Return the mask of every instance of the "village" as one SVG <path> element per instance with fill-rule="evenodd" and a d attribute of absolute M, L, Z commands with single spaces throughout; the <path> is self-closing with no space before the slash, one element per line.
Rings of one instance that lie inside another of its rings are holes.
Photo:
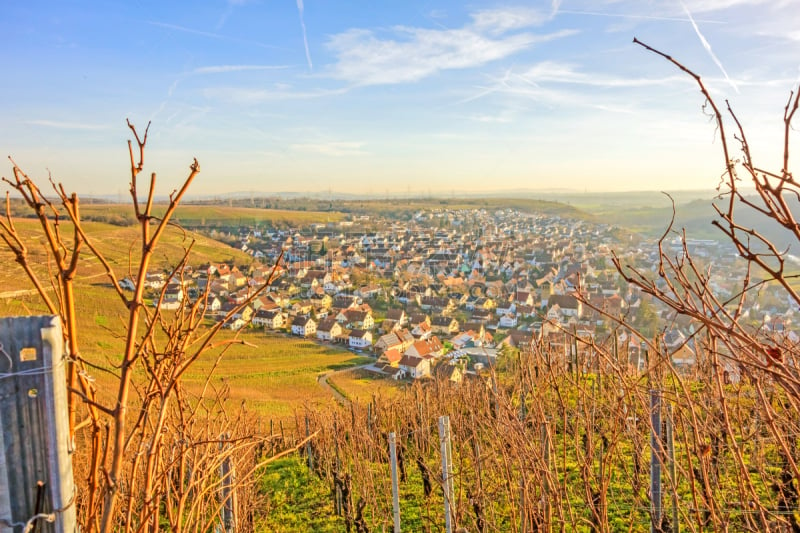
<path fill-rule="evenodd" d="M 622 261 L 656 277 L 657 246 L 612 226 L 552 215 L 532 215 L 508 208 L 489 212 L 483 209 L 419 211 L 403 222 L 361 215 L 336 223 L 317 223 L 290 229 L 239 227 L 231 230 L 229 241 L 255 259 L 253 265 L 207 264 L 184 268 L 181 277 L 154 272 L 147 277 L 154 304 L 172 311 L 207 294 L 207 312 L 230 329 L 255 328 L 342 346 L 376 358 L 368 370 L 396 380 L 425 378 L 434 374 L 458 382 L 465 374 L 495 364 L 502 350 L 528 350 L 535 343 L 588 370 L 593 362 L 592 346 L 615 341 L 629 365 L 639 369 L 644 365 L 643 340 L 617 324 L 622 319 L 650 338 L 658 335 L 676 367 L 691 368 L 695 363 L 692 322 L 677 318 L 625 284 L 612 264 L 612 253 Z M 686 249 L 698 260 L 712 261 L 714 276 L 711 287 L 720 294 L 731 294 L 736 287 L 738 259 L 733 249 L 712 240 L 687 240 Z M 747 312 L 753 326 L 797 340 L 790 328 L 792 316 L 788 303 L 766 290 Z M 241 310 L 232 312 L 269 279 L 273 279 L 265 291 Z M 678 257 L 684 250 L 680 237 L 665 242 Z M 123 288 L 133 288 L 130 279 L 123 281 Z"/>

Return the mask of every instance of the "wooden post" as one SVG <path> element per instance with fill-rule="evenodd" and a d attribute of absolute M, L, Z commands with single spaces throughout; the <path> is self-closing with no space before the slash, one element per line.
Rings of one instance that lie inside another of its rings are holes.
<path fill-rule="evenodd" d="M 541 422 L 541 439 L 542 453 L 545 466 L 545 470 L 543 478 L 543 517 L 544 527 L 542 531 L 549 532 L 551 528 L 550 482 L 551 464 L 550 441 L 550 437 L 549 433 L 548 422 Z"/>
<path fill-rule="evenodd" d="M 339 433 L 337 421 L 337 418 L 334 418 L 334 433 L 335 455 L 335 463 L 334 468 L 335 476 L 340 476 L 341 464 L 339 453 L 338 439 Z M 341 517 L 342 511 L 342 493 L 340 484 L 334 482 L 334 500 L 336 515 Z"/>
<path fill-rule="evenodd" d="M 374 446 L 372 444 L 372 402 L 367 404 L 367 420 L 366 418 L 368 437 L 369 435 L 368 454 L 369 460 L 372 461 L 373 459 L 373 450 Z"/>
<path fill-rule="evenodd" d="M 445 529 L 446 533 L 452 533 L 453 529 L 453 507 L 454 493 L 452 469 L 452 450 L 450 440 L 450 429 L 449 416 L 441 416 L 439 419 L 439 425 L 440 445 L 442 460 L 442 477 L 444 497 L 445 525 Z"/>
<path fill-rule="evenodd" d="M 220 436 L 219 450 L 223 456 L 220 466 L 220 478 L 221 482 L 220 497 L 222 504 L 222 528 L 225 533 L 234 533 L 237 529 L 237 520 L 236 516 L 237 502 L 237 495 L 235 487 L 235 466 L 232 461 L 231 456 L 229 438 L 229 434 L 225 433 Z"/>
<path fill-rule="evenodd" d="M 393 529 L 394 533 L 400 533 L 400 517 L 399 494 L 398 476 L 397 469 L 396 436 L 395 432 L 391 432 L 389 435 L 389 445 L 391 468 L 392 494 L 393 514 Z"/>
<path fill-rule="evenodd" d="M 75 492 L 71 463 L 72 444 L 69 432 L 65 370 L 66 356 L 63 349 L 63 339 L 60 319 L 54 316 L 0 318 L 0 531 L 22 531 L 27 523 L 43 532 L 72 532 L 76 531 Z"/>
<path fill-rule="evenodd" d="M 651 533 L 661 532 L 662 514 L 662 505 L 661 482 L 662 453 L 661 452 L 662 445 L 661 434 L 662 425 L 661 416 L 661 392 L 653 388 L 650 392 L 651 426 L 651 437 L 650 441 L 651 447 L 650 476 L 651 518 Z"/>
<path fill-rule="evenodd" d="M 674 442 L 674 425 L 672 404 L 667 402 L 666 439 L 668 458 L 668 465 L 672 486 L 672 491 L 671 500 L 672 506 L 671 510 L 672 518 L 672 533 L 680 533 L 678 510 L 678 505 L 676 473 Z"/>
<path fill-rule="evenodd" d="M 528 530 L 528 521 L 527 517 L 528 513 L 526 506 L 526 490 L 527 488 L 524 464 L 523 463 L 520 473 L 520 494 L 519 498 L 520 522 L 520 531 L 524 532 Z M 523 383 L 520 398 L 520 404 L 519 419 L 523 426 L 523 432 L 524 432 L 526 412 L 526 395 L 525 386 Z"/>
<path fill-rule="evenodd" d="M 305 444 L 305 448 L 307 456 L 307 463 L 309 470 L 313 471 L 313 460 L 311 444 L 309 437 L 310 437 L 310 432 L 309 419 L 307 414 L 305 417 L 306 439 L 308 439 Z"/>
<path fill-rule="evenodd" d="M 270 432 L 271 452 L 271 456 L 275 456 L 275 444 L 276 440 L 274 437 L 274 423 L 273 419 L 270 419 Z"/>

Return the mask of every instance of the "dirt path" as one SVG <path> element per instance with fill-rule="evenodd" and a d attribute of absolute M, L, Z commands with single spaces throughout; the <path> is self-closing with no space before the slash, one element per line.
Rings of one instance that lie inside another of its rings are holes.
<path fill-rule="evenodd" d="M 322 388 L 330 392 L 336 400 L 344 405 L 349 405 L 351 401 L 328 383 L 328 378 L 337 374 L 354 371 L 368 367 L 372 365 L 372 363 L 349 368 L 321 374 L 317 376 L 317 381 Z"/>

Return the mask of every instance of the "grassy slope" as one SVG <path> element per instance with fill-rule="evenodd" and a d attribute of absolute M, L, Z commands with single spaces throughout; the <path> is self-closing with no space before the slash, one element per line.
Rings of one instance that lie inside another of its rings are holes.
<path fill-rule="evenodd" d="M 153 270 L 168 268 L 177 264 L 182 257 L 186 248 L 194 241 L 190 263 L 195 264 L 211 261 L 233 261 L 238 264 L 249 264 L 252 260 L 249 256 L 224 244 L 195 233 L 185 232 L 171 226 L 165 233 L 153 258 Z M 137 265 L 141 250 L 139 242 L 140 230 L 134 226 L 119 226 L 98 222 L 86 222 L 83 226 L 90 239 L 106 258 L 120 279 L 128 274 L 130 265 Z M 37 221 L 29 219 L 16 219 L 15 225 L 24 238 L 32 261 L 41 273 L 45 273 L 47 269 L 47 257 L 44 252 L 44 243 Z M 0 263 L 8 266 L 0 270 L 0 292 L 32 288 L 30 282 L 21 276 L 22 270 L 13 260 L 13 256 L 5 246 L 0 246 Z M 84 246 L 78 270 L 78 283 L 106 282 L 101 277 L 103 270 L 97 259 L 93 257 L 89 249 Z M 68 246 L 71 242 L 72 225 L 64 222 L 60 227 Z"/>
<path fill-rule="evenodd" d="M 380 379 L 376 378 L 374 374 L 361 370 L 352 370 L 354 371 L 343 372 L 329 378 L 327 382 L 349 399 L 360 402 L 368 402 L 373 395 L 379 395 L 385 398 L 393 398 L 398 397 L 403 385 L 395 382 L 389 378 Z"/>
<path fill-rule="evenodd" d="M 281 336 L 268 337 L 261 331 L 247 330 L 241 336 L 254 347 L 236 345 L 225 355 L 212 383 L 215 387 L 222 384 L 221 376 L 230 387 L 231 400 L 247 400 L 249 406 L 268 417 L 287 418 L 306 402 L 321 403 L 332 401 L 330 394 L 316 384 L 317 374 L 359 364 L 362 359 L 345 350 L 320 347 L 310 342 Z M 81 353 L 88 361 L 109 370 L 123 351 L 126 310 L 108 282 L 98 261 L 90 256 L 88 249 L 84 248 L 76 282 L 77 315 Z M 247 264 L 252 259 L 226 245 L 192 233 L 187 240 L 178 229 L 169 229 L 154 257 L 154 270 L 176 264 L 191 238 L 197 239 L 190 260 L 191 264 L 232 259 L 238 264 Z M 132 246 L 139 234 L 135 227 L 122 227 L 90 221 L 85 227 L 91 239 L 105 255 L 118 277 L 124 277 L 128 270 L 129 253 L 134 263 L 138 258 L 138 244 Z M 0 271 L 0 293 L 32 289 L 31 284 L 8 251 L 0 246 L 0 260 L 6 267 Z M 0 316 L 41 314 L 47 311 L 37 295 L 28 293 L 0 299 Z M 17 220 L 17 227 L 25 236 L 38 270 L 46 275 L 46 258 L 40 240 L 36 240 L 36 222 L 32 220 Z M 214 356 L 210 354 L 200 360 L 185 381 L 190 390 L 198 391 L 204 377 L 211 368 Z M 101 391 L 110 392 L 113 379 L 101 370 L 92 370 Z M 220 338 L 230 337 L 231 333 L 225 330 Z M 68 235 L 69 227 L 61 229 Z"/>
<path fill-rule="evenodd" d="M 316 383 L 319 374 L 365 363 L 369 360 L 342 349 L 318 345 L 309 341 L 275 334 L 267 335 L 261 330 L 245 330 L 240 338 L 254 346 L 235 345 L 225 355 L 215 373 L 211 384 L 216 387 L 226 385 L 230 387 L 230 398 L 236 402 L 245 400 L 248 406 L 266 417 L 276 419 L 293 417 L 295 409 L 307 405 L 322 406 L 334 401 L 332 396 Z M 214 358 L 210 355 L 198 362 L 187 375 L 185 382 L 189 390 L 198 391 L 213 365 Z M 220 338 L 230 337 L 230 332 L 224 332 Z"/>

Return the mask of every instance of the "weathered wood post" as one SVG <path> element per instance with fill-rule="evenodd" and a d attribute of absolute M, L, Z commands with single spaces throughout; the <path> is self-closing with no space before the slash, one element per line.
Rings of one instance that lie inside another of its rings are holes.
<path fill-rule="evenodd" d="M 71 459 L 72 445 L 69 432 L 65 370 L 66 358 L 60 321 L 57 316 L 0 318 L 0 472 L 0 532 L 22 532 L 28 524 L 48 533 L 76 532 L 75 493 Z"/>

